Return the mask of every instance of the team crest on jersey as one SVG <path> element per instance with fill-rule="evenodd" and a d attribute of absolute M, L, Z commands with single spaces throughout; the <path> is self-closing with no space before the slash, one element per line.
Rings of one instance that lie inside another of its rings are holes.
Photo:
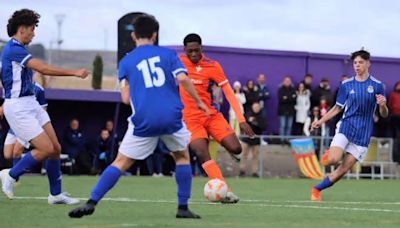
<path fill-rule="evenodd" d="M 200 72 L 202 70 L 201 66 L 196 66 L 196 72 Z"/>
<path fill-rule="evenodd" d="M 367 89 L 368 93 L 373 93 L 374 91 L 373 85 L 372 87 L 370 84 L 370 87 L 369 85 Z"/>

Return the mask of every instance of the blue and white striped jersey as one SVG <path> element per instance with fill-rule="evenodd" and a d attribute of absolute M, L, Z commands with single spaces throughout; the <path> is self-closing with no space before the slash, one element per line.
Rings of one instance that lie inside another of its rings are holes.
<path fill-rule="evenodd" d="M 383 83 L 379 81 L 370 75 L 366 81 L 358 81 L 353 77 L 342 82 L 339 89 L 336 104 L 345 110 L 340 121 L 338 122 L 336 132 L 344 134 L 348 138 L 349 142 L 353 143 L 359 146 L 368 147 L 374 124 L 373 117 L 377 105 L 375 95 L 380 94 L 385 96 L 385 93 Z"/>
<path fill-rule="evenodd" d="M 2 66 L 1 79 L 5 92 L 5 98 L 15 98 L 34 95 L 32 79 L 32 70 L 26 67 L 26 63 L 33 57 L 27 50 L 23 44 L 16 40 L 17 39 L 11 38 L 4 47 L 2 53 Z"/>

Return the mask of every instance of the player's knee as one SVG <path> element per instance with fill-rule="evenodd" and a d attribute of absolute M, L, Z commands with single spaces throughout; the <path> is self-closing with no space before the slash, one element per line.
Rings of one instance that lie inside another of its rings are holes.
<path fill-rule="evenodd" d="M 62 151 L 61 145 L 58 143 L 57 142 L 54 146 L 54 150 L 56 154 L 61 154 L 61 149 Z"/>
<path fill-rule="evenodd" d="M 240 144 L 236 145 L 234 147 L 230 148 L 229 152 L 233 154 L 236 154 L 237 155 L 241 153 L 242 152 L 242 148 Z"/>
<path fill-rule="evenodd" d="M 51 157 L 52 156 L 56 155 L 56 154 L 53 144 L 49 143 L 47 146 L 42 149 L 45 154 Z"/>

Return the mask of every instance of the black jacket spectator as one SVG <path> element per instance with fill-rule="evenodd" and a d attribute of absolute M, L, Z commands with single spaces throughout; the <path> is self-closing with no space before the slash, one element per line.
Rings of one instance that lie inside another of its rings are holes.
<path fill-rule="evenodd" d="M 260 98 L 259 97 L 259 92 L 256 86 L 255 85 L 253 80 L 249 80 L 244 88 L 244 93 L 246 98 L 246 102 L 244 105 L 244 111 L 245 113 L 252 109 L 251 108 L 251 107 L 253 103 L 258 102 L 259 102 Z"/>
<path fill-rule="evenodd" d="M 312 96 L 311 103 L 312 107 L 317 106 L 319 106 L 321 98 L 322 97 L 324 97 L 326 100 L 329 108 L 333 106 L 334 102 L 333 100 L 334 98 L 333 94 L 330 88 L 329 81 L 326 79 L 322 79 L 319 86 L 312 92 Z"/>
<path fill-rule="evenodd" d="M 295 88 L 292 86 L 285 86 L 283 85 L 279 88 L 278 93 L 279 104 L 278 107 L 278 115 L 281 116 L 286 115 L 290 116 L 294 116 L 296 112 L 295 111 L 296 99 L 297 97 Z"/>
<path fill-rule="evenodd" d="M 250 111 L 245 114 L 245 117 L 247 122 L 250 126 L 256 135 L 262 135 L 263 132 L 265 128 L 266 124 L 265 118 L 262 112 L 263 111 L 254 112 L 252 108 Z M 259 145 L 260 143 L 260 138 L 256 137 L 252 139 L 253 138 L 246 137 L 244 137 L 240 140 L 250 145 Z"/>

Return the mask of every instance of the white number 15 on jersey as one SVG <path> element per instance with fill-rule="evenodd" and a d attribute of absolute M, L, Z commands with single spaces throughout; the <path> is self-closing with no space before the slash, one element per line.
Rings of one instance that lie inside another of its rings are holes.
<path fill-rule="evenodd" d="M 138 70 L 142 72 L 146 88 L 150 88 L 154 86 L 157 87 L 161 87 L 165 82 L 165 74 L 162 68 L 155 65 L 155 64 L 160 62 L 160 56 L 156 56 L 151 58 L 142 60 L 137 66 Z M 155 73 L 157 77 L 152 77 L 151 75 Z"/>

